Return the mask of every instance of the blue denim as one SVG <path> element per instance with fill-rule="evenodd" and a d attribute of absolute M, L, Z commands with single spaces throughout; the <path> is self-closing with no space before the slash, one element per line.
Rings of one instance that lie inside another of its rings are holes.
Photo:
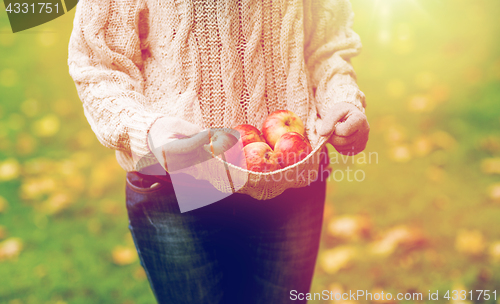
<path fill-rule="evenodd" d="M 290 294 L 291 290 L 304 293 L 309 292 L 318 252 L 325 199 L 326 179 L 319 179 L 307 187 L 290 189 L 273 199 L 261 201 L 242 194 L 233 194 L 220 201 L 186 213 L 180 213 L 172 184 L 159 180 L 151 187 L 153 177 L 127 173 L 126 199 L 130 228 L 142 265 L 145 270 L 152 290 L 158 302 L 162 303 L 229 303 L 233 304 L 256 303 L 303 303 L 307 301 L 291 300 Z"/>

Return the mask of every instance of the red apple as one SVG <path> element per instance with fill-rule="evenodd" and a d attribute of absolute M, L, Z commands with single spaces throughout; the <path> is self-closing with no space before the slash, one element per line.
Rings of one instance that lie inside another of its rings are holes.
<path fill-rule="evenodd" d="M 262 132 L 265 139 L 270 146 L 273 150 L 278 139 L 284 134 L 288 132 L 296 132 L 304 136 L 305 134 L 305 130 L 304 125 L 300 118 L 294 113 L 290 111 L 286 110 L 279 110 L 270 114 L 263 123 Z"/>
<path fill-rule="evenodd" d="M 255 127 L 251 125 L 247 124 L 243 124 L 235 127 L 233 129 L 237 130 L 240 134 L 243 146 L 245 146 L 253 142 L 265 142 L 265 140 L 261 132 Z"/>
<path fill-rule="evenodd" d="M 211 153 L 213 157 L 217 157 L 222 159 L 228 162 L 235 165 L 239 165 L 244 159 L 243 147 L 241 143 L 236 136 L 227 132 L 220 130 L 216 130 L 210 137 L 210 144 L 205 145 L 205 150 Z M 222 153 L 225 156 L 222 158 Z"/>
<path fill-rule="evenodd" d="M 312 150 L 311 146 L 307 139 L 302 135 L 296 132 L 289 132 L 282 135 L 277 141 L 274 149 L 277 160 L 278 158 L 278 163 L 284 168 L 294 164 L 300 161 L 310 154 Z"/>
<path fill-rule="evenodd" d="M 263 142 L 253 142 L 244 147 L 244 151 L 246 164 L 241 164 L 240 167 L 246 167 L 248 170 L 258 172 L 269 172 L 274 171 L 280 169 L 280 165 L 278 163 L 273 151 L 269 146 L 269 145 Z"/>

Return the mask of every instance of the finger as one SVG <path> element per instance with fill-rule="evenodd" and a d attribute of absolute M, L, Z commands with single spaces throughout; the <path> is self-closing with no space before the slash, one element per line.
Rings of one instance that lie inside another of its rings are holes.
<path fill-rule="evenodd" d="M 343 107 L 335 111 L 333 111 L 328 114 L 323 120 L 322 124 L 319 129 L 318 131 L 319 135 L 323 136 L 327 136 L 328 135 L 333 131 L 335 126 L 337 122 L 341 121 L 350 111 L 350 109 L 345 107 Z"/>
<path fill-rule="evenodd" d="M 167 143 L 163 148 L 166 151 L 173 154 L 184 154 L 190 152 L 199 148 L 205 144 L 208 144 L 210 141 L 208 131 L 204 131 L 190 137 L 180 139 L 176 139 Z"/>
<path fill-rule="evenodd" d="M 356 134 L 346 137 L 342 136 L 338 136 L 334 134 L 330 138 L 330 142 L 333 146 L 338 147 L 346 146 L 347 145 L 351 145 L 355 142 L 357 138 Z"/>
<path fill-rule="evenodd" d="M 335 134 L 341 136 L 347 137 L 353 134 L 359 130 L 363 130 L 366 126 L 365 127 L 366 117 L 361 113 L 356 113 L 348 116 L 345 121 L 339 123 L 335 129 Z"/>
<path fill-rule="evenodd" d="M 198 148 L 185 154 L 179 154 L 165 153 L 164 155 L 166 164 L 171 172 L 186 168 L 191 167 L 208 160 L 212 158 L 212 155 L 204 150 L 202 146 Z"/>

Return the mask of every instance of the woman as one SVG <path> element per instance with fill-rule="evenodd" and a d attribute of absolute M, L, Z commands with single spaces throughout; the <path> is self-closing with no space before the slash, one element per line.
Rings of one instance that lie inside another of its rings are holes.
<path fill-rule="evenodd" d="M 273 199 L 260 201 L 243 194 L 234 194 L 208 206 L 181 214 L 169 174 L 161 176 L 146 175 L 139 172 L 160 165 L 166 167 L 165 153 L 151 153 L 150 143 L 168 150 L 166 143 L 180 135 L 192 135 L 208 128 L 231 127 L 244 123 L 259 127 L 268 114 L 279 109 L 287 109 L 297 114 L 305 124 L 307 136 L 313 146 L 325 135 L 339 153 L 352 155 L 364 150 L 370 130 L 364 112 L 364 96 L 357 86 L 350 58 L 358 54 L 361 46 L 359 38 L 351 29 L 353 14 L 348 0 L 258 0 L 83 0 L 78 3 L 69 49 L 69 71 L 75 82 L 88 121 L 102 145 L 116 150 L 117 161 L 127 172 L 126 198 L 131 230 L 142 264 L 146 271 L 152 289 L 159 303 L 277 303 L 296 302 L 290 295 L 309 291 L 318 250 L 325 196 L 326 179 L 320 178 L 307 187 L 288 189 Z M 190 190 L 202 194 L 213 189 L 198 183 Z M 187 178 L 185 187 L 195 182 Z M 322 166 L 326 167 L 328 160 L 324 158 Z"/>

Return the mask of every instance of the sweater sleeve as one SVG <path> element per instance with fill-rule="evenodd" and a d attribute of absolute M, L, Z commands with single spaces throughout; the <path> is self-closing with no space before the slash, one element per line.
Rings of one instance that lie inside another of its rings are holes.
<path fill-rule="evenodd" d="M 359 36 L 352 30 L 353 14 L 349 0 L 320 0 L 316 1 L 306 1 L 305 8 L 304 28 L 305 34 L 305 56 L 319 113 L 323 118 L 332 104 L 346 102 L 353 104 L 364 112 L 365 105 L 365 97 L 356 84 L 356 75 L 350 61 L 351 57 L 358 55 L 361 49 L 361 42 Z"/>
<path fill-rule="evenodd" d="M 147 134 L 153 123 L 163 115 L 151 112 L 146 106 L 147 101 L 143 93 L 144 81 L 141 71 L 142 59 L 138 26 L 139 15 L 142 9 L 141 0 L 133 1 L 109 0 L 83 0 L 77 4 L 74 26 L 70 39 L 68 64 L 69 72 L 75 83 L 78 94 L 83 104 L 85 115 L 92 129 L 101 143 L 106 147 L 127 152 L 139 158 L 145 156 L 150 152 L 147 143 Z"/>

